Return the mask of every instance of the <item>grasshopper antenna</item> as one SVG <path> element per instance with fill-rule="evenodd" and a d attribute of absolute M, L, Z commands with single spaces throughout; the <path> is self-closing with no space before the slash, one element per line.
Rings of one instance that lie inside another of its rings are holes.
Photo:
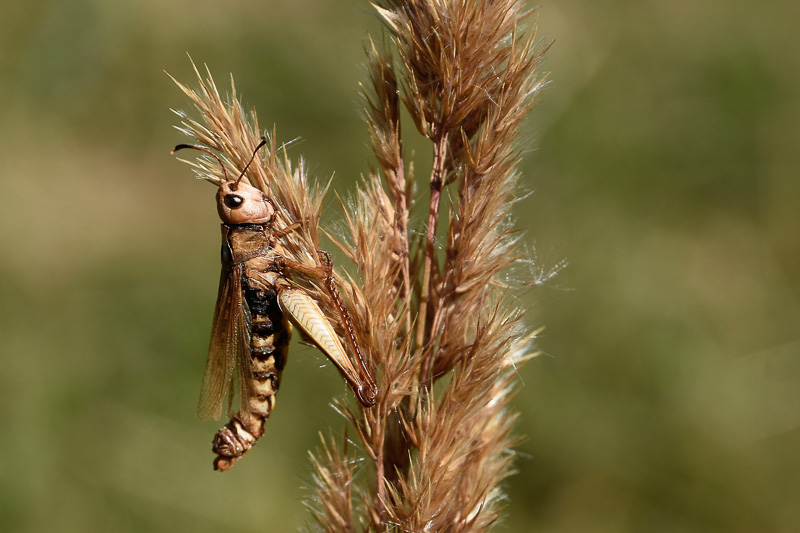
<path fill-rule="evenodd" d="M 178 144 L 171 150 L 171 154 L 173 154 L 179 150 L 184 149 L 194 149 L 208 154 L 218 161 L 222 169 L 223 173 L 225 177 L 225 181 L 230 181 L 228 177 L 227 172 L 225 166 L 220 158 L 215 154 L 209 150 L 204 147 L 196 145 L 188 144 Z"/>
<path fill-rule="evenodd" d="M 249 166 L 250 166 L 259 150 L 267 143 L 267 138 L 261 135 L 260 142 L 254 150 L 252 155 L 250 159 L 241 172 L 239 177 L 236 182 L 237 186 L 239 184 Z"/>

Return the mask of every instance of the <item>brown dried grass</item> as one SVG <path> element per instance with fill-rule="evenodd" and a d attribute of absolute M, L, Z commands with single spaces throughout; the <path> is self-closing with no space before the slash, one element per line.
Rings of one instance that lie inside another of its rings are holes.
<path fill-rule="evenodd" d="M 377 163 L 345 211 L 348 234 L 331 236 L 356 266 L 359 279 L 337 277 L 381 391 L 373 408 L 338 404 L 353 427 L 370 466 L 366 485 L 354 484 L 354 452 L 348 451 L 347 438 L 323 437 L 321 450 L 312 456 L 317 493 L 311 505 L 316 527 L 323 531 L 486 531 L 497 520 L 502 506 L 501 481 L 512 473 L 515 414 L 507 407 L 513 391 L 515 369 L 531 355 L 531 334 L 512 295 L 518 288 L 504 279 L 508 267 L 522 258 L 519 232 L 509 219 L 518 181 L 518 130 L 544 83 L 536 73 L 546 49 L 536 47 L 535 33 L 520 30 L 521 21 L 530 15 L 519 0 L 480 1 L 386 0 L 374 6 L 388 29 L 383 42 L 367 41 L 370 82 L 364 90 L 366 118 Z M 302 161 L 295 167 L 277 144 L 273 130 L 267 149 L 247 173 L 247 179 L 273 197 L 281 209 L 280 227 L 300 222 L 300 229 L 286 236 L 286 247 L 293 260 L 318 265 L 319 225 L 323 189 L 308 182 Z M 205 79 L 198 73 L 200 88 L 196 91 L 179 84 L 202 114 L 201 122 L 182 114 L 184 132 L 220 155 L 231 168 L 243 168 L 261 134 L 255 113 L 246 114 L 234 93 L 223 101 L 210 75 Z M 427 194 L 415 194 L 412 162 L 403 149 L 400 108 L 405 106 L 418 132 L 430 141 L 434 159 Z M 309 279 L 300 280 L 335 324 L 339 323 L 328 294 Z M 220 166 L 203 155 L 193 164 L 203 179 L 222 180 Z M 409 228 L 411 208 L 428 200 L 425 228 Z M 435 243 L 440 224 L 447 224 L 443 250 Z M 439 212 L 445 192 L 453 197 L 446 213 Z M 413 238 L 412 229 L 420 229 L 421 238 Z"/>

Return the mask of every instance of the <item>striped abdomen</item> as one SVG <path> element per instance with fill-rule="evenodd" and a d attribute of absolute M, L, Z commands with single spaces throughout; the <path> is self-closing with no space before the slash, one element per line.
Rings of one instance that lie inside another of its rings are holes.
<path fill-rule="evenodd" d="M 254 445 L 263 434 L 265 421 L 272 412 L 288 352 L 288 346 L 291 335 L 291 326 L 286 320 L 277 303 L 277 293 L 274 287 L 267 287 L 252 280 L 243 279 L 244 297 L 250 311 L 250 400 L 215 436 L 212 449 L 218 456 L 214 462 L 215 470 L 227 470 Z M 265 290 L 251 288 L 256 285 Z"/>

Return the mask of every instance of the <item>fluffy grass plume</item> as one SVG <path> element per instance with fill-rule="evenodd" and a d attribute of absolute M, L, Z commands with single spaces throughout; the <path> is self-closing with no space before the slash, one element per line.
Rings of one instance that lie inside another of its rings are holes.
<path fill-rule="evenodd" d="M 499 485 L 512 472 L 515 414 L 508 408 L 518 366 L 531 355 L 533 334 L 522 321 L 523 311 L 512 296 L 521 289 L 507 282 L 507 269 L 522 258 L 519 232 L 508 216 L 518 187 L 518 130 L 543 85 L 536 72 L 545 50 L 536 46 L 535 33 L 522 27 L 531 14 L 520 0 L 386 0 L 373 5 L 386 27 L 382 40 L 368 39 L 366 49 L 371 78 L 364 88 L 366 118 L 376 162 L 345 211 L 347 234 L 330 236 L 356 266 L 357 277 L 336 276 L 381 391 L 375 405 L 367 409 L 348 401 L 339 404 L 360 446 L 348 446 L 347 435 L 323 437 L 319 451 L 312 455 L 316 493 L 310 500 L 314 530 L 331 532 L 378 531 L 487 531 L 497 520 L 504 501 Z M 318 264 L 320 206 L 324 191 L 308 183 L 302 163 L 294 167 L 276 143 L 274 130 L 267 149 L 245 177 L 277 200 L 282 225 L 300 224 L 300 229 L 285 236 L 292 260 Z M 254 112 L 246 115 L 235 94 L 223 101 L 212 79 L 198 74 L 200 88 L 196 91 L 179 84 L 203 115 L 198 122 L 183 114 L 183 132 L 217 153 L 233 168 L 243 168 L 261 134 Z M 434 160 L 426 187 L 415 188 L 412 159 L 404 152 L 400 108 L 406 108 L 416 130 L 429 141 Z M 328 294 L 309 279 L 300 279 L 335 325 L 342 329 Z M 219 165 L 203 156 L 193 163 L 205 179 L 222 179 Z M 423 227 L 410 227 L 412 207 L 425 212 Z"/>

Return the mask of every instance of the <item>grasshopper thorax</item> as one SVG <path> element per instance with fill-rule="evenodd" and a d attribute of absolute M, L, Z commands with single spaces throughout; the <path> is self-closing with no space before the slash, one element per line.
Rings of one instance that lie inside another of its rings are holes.
<path fill-rule="evenodd" d="M 220 218 L 226 224 L 236 225 L 241 224 L 271 224 L 274 220 L 276 212 L 271 202 L 261 190 L 240 181 L 225 181 L 220 183 L 217 195 L 217 207 Z"/>

